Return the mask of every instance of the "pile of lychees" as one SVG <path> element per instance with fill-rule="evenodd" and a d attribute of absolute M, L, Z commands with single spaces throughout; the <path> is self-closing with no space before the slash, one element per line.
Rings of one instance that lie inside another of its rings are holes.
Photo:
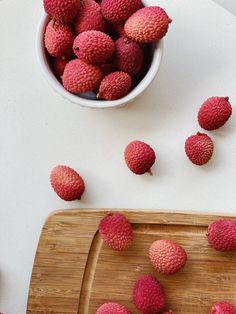
<path fill-rule="evenodd" d="M 136 308 L 143 314 L 155 314 L 159 313 L 166 314 L 174 314 L 172 310 L 162 312 L 165 305 L 166 297 L 164 289 L 159 281 L 153 276 L 149 274 L 145 274 L 138 278 L 134 284 L 133 289 L 133 302 Z M 166 275 L 171 275 L 181 270 L 185 265 L 187 261 L 187 254 L 184 248 L 174 241 L 166 239 L 158 239 L 151 244 L 148 252 L 150 263 L 159 274 Z M 99 232 L 106 245 L 112 249 L 118 251 L 128 250 L 132 243 L 132 234 L 133 236 L 132 226 L 128 220 L 123 214 L 117 213 L 108 213 L 101 221 L 99 225 Z M 207 236 L 209 245 L 216 250 L 223 252 L 232 251 L 236 251 L 236 221 L 224 219 L 225 220 L 214 220 L 208 227 L 208 231 Z M 96 314 L 132 314 L 129 309 L 123 305 L 116 303 L 108 302 L 103 304 L 97 309 Z M 223 300 L 212 305 L 209 314 L 236 314 L 236 308 L 231 304 Z"/>
<path fill-rule="evenodd" d="M 151 48 L 150 44 L 159 40 L 164 37 L 168 30 L 168 27 L 171 20 L 163 9 L 157 6 L 143 7 L 141 0 L 104 0 L 100 1 L 90 0 L 44 0 L 44 5 L 45 11 L 51 18 L 45 30 L 45 47 L 52 60 L 52 67 L 57 77 L 62 80 L 63 85 L 65 89 L 74 94 L 79 94 L 93 91 L 92 92 L 96 93 L 98 99 L 113 100 L 121 98 L 127 94 L 135 83 L 142 78 L 147 66 L 148 52 Z"/>

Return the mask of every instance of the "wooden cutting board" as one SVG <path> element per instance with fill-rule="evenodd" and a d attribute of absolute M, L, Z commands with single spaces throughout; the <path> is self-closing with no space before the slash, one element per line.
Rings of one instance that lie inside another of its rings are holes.
<path fill-rule="evenodd" d="M 138 313 L 132 303 L 132 287 L 136 279 L 143 274 L 154 274 L 164 286 L 167 297 L 166 309 L 171 308 L 177 314 L 208 314 L 210 305 L 218 300 L 224 299 L 236 304 L 236 253 L 219 253 L 209 247 L 206 238 L 207 225 L 219 216 L 204 214 L 165 212 L 123 211 L 127 218 L 131 221 L 134 231 L 134 241 L 131 249 L 125 252 L 114 252 L 105 246 L 98 233 L 98 225 L 107 210 L 77 210 L 57 211 L 50 216 L 46 222 L 41 235 L 33 269 L 29 293 L 27 314 L 95 314 L 98 307 L 103 303 L 109 301 L 118 302 L 129 307 L 132 313 Z M 163 276 L 156 273 L 150 265 L 148 257 L 148 249 L 153 240 L 167 238 L 177 241 L 186 249 L 188 256 L 188 261 L 184 269 L 175 275 Z"/>

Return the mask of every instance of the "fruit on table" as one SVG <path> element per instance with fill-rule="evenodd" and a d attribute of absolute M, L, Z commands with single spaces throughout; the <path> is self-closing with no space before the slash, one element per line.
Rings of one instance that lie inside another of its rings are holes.
<path fill-rule="evenodd" d="M 45 46 L 48 52 L 51 56 L 60 58 L 65 56 L 69 56 L 69 57 L 73 55 L 73 51 L 72 46 L 75 39 L 75 35 L 74 32 L 70 26 L 58 23 L 53 20 L 51 20 L 48 24 L 46 28 L 44 42 L 45 40 Z"/>
<path fill-rule="evenodd" d="M 160 274 L 168 275 L 173 274 L 177 272 L 185 266 L 187 259 L 187 255 L 184 249 L 177 243 L 170 240 L 158 240 L 154 242 L 153 242 L 149 249 L 149 258 L 152 265 Z"/>
<path fill-rule="evenodd" d="M 124 153 L 125 161 L 129 169 L 134 173 L 138 175 L 139 175 L 143 174 L 147 172 L 151 174 L 151 168 L 155 162 L 156 158 L 156 156 L 154 150 L 147 144 L 141 141 L 133 141 L 126 146 Z"/>
<path fill-rule="evenodd" d="M 50 181 L 52 186 L 57 195 L 61 198 L 66 201 L 80 200 L 85 190 L 85 186 L 84 182 L 82 178 L 76 171 L 69 167 L 64 165 L 59 165 L 55 167 L 54 167 L 52 171 L 51 170 Z"/>
<path fill-rule="evenodd" d="M 103 16 L 109 21 L 113 23 L 121 23 L 127 20 L 127 18 L 141 7 L 141 0 L 135 0 L 129 1 L 131 0 L 102 0 L 101 4 L 101 8 Z"/>
<path fill-rule="evenodd" d="M 206 130 L 215 130 L 221 127 L 228 121 L 232 114 L 232 107 L 229 101 L 229 97 L 211 97 L 204 102 L 200 108 L 198 114 L 198 121 L 201 127 Z"/>
<path fill-rule="evenodd" d="M 132 80 L 129 74 L 121 71 L 117 71 L 111 73 L 104 77 L 101 83 L 99 88 L 99 92 L 97 96 L 98 99 L 111 100 L 115 100 L 123 97 L 128 94 L 131 88 L 132 82 Z"/>
<path fill-rule="evenodd" d="M 103 33 L 106 29 L 106 22 L 103 16 L 102 15 L 100 6 L 96 1 L 92 0 L 84 0 L 81 2 L 81 6 L 76 17 L 74 21 L 74 26 L 75 30 L 78 34 L 84 32 L 84 31 L 93 30 L 103 31 Z"/>
<path fill-rule="evenodd" d="M 127 250 L 131 245 L 132 243 L 132 236 L 133 234 L 132 227 L 127 218 L 123 215 L 119 213 L 109 213 L 102 219 L 99 225 L 99 232 L 102 238 L 107 245 L 114 250 L 119 251 Z"/>
<path fill-rule="evenodd" d="M 88 63 L 94 64 L 103 63 L 111 58 L 115 50 L 115 45 L 111 37 L 104 33 L 100 31 L 91 30 L 82 33 L 78 35 L 74 41 L 73 45 L 73 49 L 76 56 L 80 59 Z"/>
<path fill-rule="evenodd" d="M 196 165 L 203 165 L 207 163 L 211 158 L 213 154 L 214 146 L 213 142 L 210 137 L 206 134 L 204 134 L 199 132 L 195 135 L 193 135 L 188 138 L 185 143 L 185 151 L 190 161 Z"/>
<path fill-rule="evenodd" d="M 96 314 L 132 314 L 126 307 L 121 305 L 117 303 L 105 303 L 99 307 L 96 312 Z"/>
<path fill-rule="evenodd" d="M 219 219 L 212 222 L 208 227 L 208 232 L 207 236 L 209 245 L 215 249 L 219 251 L 231 251 L 236 250 L 236 220 L 223 219 Z"/>
<path fill-rule="evenodd" d="M 164 306 L 165 304 L 165 295 L 164 290 L 160 283 L 154 276 L 148 275 L 143 275 L 135 282 L 133 290 L 133 300 L 134 304 L 139 311 L 144 314 L 155 314 L 160 312 Z"/>
<path fill-rule="evenodd" d="M 99 67 L 94 65 L 88 64 L 79 59 L 74 59 L 67 64 L 64 71 L 62 78 L 63 85 L 65 89 L 75 94 L 87 92 L 91 90 L 96 89 L 99 85 L 99 84 L 102 79 L 102 73 Z"/>
<path fill-rule="evenodd" d="M 140 9 L 130 16 L 126 22 L 124 27 L 127 37 L 135 41 L 142 43 L 148 43 L 156 41 L 162 39 L 166 34 L 168 30 L 169 24 L 171 20 L 163 9 L 159 7 L 155 6 L 151 6 L 149 7 L 145 7 Z"/>
<path fill-rule="evenodd" d="M 114 63 L 117 69 L 121 71 L 125 72 L 131 75 L 132 76 L 136 75 L 141 69 L 143 65 L 143 51 L 139 44 L 134 42 L 127 38 L 123 37 L 120 37 L 115 43 L 115 50 Z"/>
<path fill-rule="evenodd" d="M 233 305 L 228 302 L 224 301 L 221 301 L 213 305 L 209 313 L 210 314 L 236 314 L 236 309 Z"/>
<path fill-rule="evenodd" d="M 72 22 L 76 15 L 80 7 L 80 0 L 45 0 L 43 1 L 45 12 L 49 15 L 55 20 L 61 23 L 68 23 Z"/>

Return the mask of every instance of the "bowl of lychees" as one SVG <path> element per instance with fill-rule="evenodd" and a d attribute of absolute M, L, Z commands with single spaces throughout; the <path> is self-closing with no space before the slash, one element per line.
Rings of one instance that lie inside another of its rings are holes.
<path fill-rule="evenodd" d="M 39 25 L 37 39 L 37 54 L 40 66 L 44 75 L 54 90 L 70 101 L 85 107 L 98 108 L 105 108 L 118 107 L 124 105 L 138 97 L 150 84 L 157 74 L 161 62 L 163 49 L 163 37 L 167 34 L 171 20 L 165 10 L 158 6 L 148 6 L 148 1 L 134 0 L 104 0 L 100 1 L 90 0 L 42 0 L 44 12 Z"/>

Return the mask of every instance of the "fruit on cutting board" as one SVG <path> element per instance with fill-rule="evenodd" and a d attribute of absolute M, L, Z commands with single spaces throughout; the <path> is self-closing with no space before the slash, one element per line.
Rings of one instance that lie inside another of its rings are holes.
<path fill-rule="evenodd" d="M 117 71 L 109 74 L 105 76 L 101 82 L 97 96 L 98 99 L 111 100 L 115 100 L 121 98 L 126 95 L 127 95 L 131 87 L 132 82 L 131 78 L 129 74 L 121 71 Z"/>
<path fill-rule="evenodd" d="M 236 250 L 236 220 L 220 219 L 221 220 L 216 220 L 211 223 L 208 227 L 208 231 L 207 236 L 209 245 L 215 249 L 219 251 L 232 251 Z"/>
<path fill-rule="evenodd" d="M 228 121 L 232 114 L 232 107 L 229 101 L 229 97 L 211 97 L 206 100 L 202 105 L 199 110 L 198 115 L 198 121 L 200 125 L 203 129 L 211 131 L 211 130 L 215 130 L 221 127 Z"/>
<path fill-rule="evenodd" d="M 102 78 L 102 73 L 99 67 L 94 65 L 88 64 L 83 61 L 79 59 L 73 59 L 66 65 L 62 78 L 63 85 L 65 89 L 75 94 L 84 93 L 94 89 L 97 88 Z"/>
<path fill-rule="evenodd" d="M 160 283 L 154 276 L 148 275 L 143 275 L 135 282 L 133 290 L 133 301 L 135 306 L 141 313 L 146 314 L 155 314 L 160 312 L 163 308 L 165 304 L 165 293 L 163 288 Z"/>
<path fill-rule="evenodd" d="M 117 303 L 105 303 L 99 307 L 96 312 L 96 314 L 132 314 L 126 307 L 121 305 Z"/>
<path fill-rule="evenodd" d="M 55 20 L 61 23 L 68 23 L 72 22 L 76 15 L 80 7 L 80 0 L 45 0 L 43 1 L 45 12 Z"/>
<path fill-rule="evenodd" d="M 132 240 L 133 234 L 132 227 L 127 218 L 123 215 L 119 213 L 109 213 L 102 219 L 99 225 L 99 232 L 102 238 L 107 245 L 114 250 L 119 251 L 127 250 L 131 245 L 132 244 Z"/>
<path fill-rule="evenodd" d="M 95 64 L 104 63 L 109 60 L 112 56 L 115 50 L 115 46 L 113 40 L 106 34 L 100 31 L 92 30 L 81 33 L 77 36 L 73 44 L 73 49 L 76 56 L 80 59 L 90 64 Z"/>
<path fill-rule="evenodd" d="M 236 314 L 236 309 L 233 305 L 228 302 L 224 301 L 221 301 L 213 305 L 209 313 L 210 314 Z"/>
<path fill-rule="evenodd" d="M 127 37 L 135 41 L 142 43 L 148 43 L 162 39 L 166 34 L 168 30 L 171 20 L 163 9 L 157 6 L 151 6 L 149 7 L 145 7 L 140 9 L 133 14 L 128 19 L 125 23 L 124 29 Z"/>
<path fill-rule="evenodd" d="M 84 181 L 80 175 L 73 169 L 67 166 L 63 165 L 59 165 L 55 167 L 54 167 L 52 171 L 51 170 L 50 181 L 52 186 L 57 195 L 62 199 L 66 201 L 80 200 L 85 190 L 85 186 Z"/>
<path fill-rule="evenodd" d="M 151 168 L 155 162 L 156 158 L 156 156 L 154 150 L 147 144 L 141 141 L 133 141 L 127 145 L 125 149 L 124 154 L 125 161 L 129 169 L 134 173 L 138 175 L 139 175 L 143 174 L 147 172 L 151 174 Z"/>
<path fill-rule="evenodd" d="M 149 249 L 149 258 L 152 265 L 160 274 L 168 275 L 173 274 L 177 272 L 184 267 L 187 261 L 187 255 L 184 249 L 177 243 L 170 240 L 157 240 L 152 243 L 152 244 Z"/>
<path fill-rule="evenodd" d="M 193 136 L 188 137 L 185 143 L 185 151 L 190 161 L 196 165 L 203 165 L 207 163 L 211 158 L 213 154 L 214 146 L 213 142 L 210 137 L 206 134 L 198 132 L 196 135 L 191 135 Z"/>
<path fill-rule="evenodd" d="M 55 75 L 60 81 L 65 68 L 66 75 L 62 80 L 64 88 L 69 92 L 77 95 L 87 93 L 93 94 L 93 100 L 97 93 L 97 99 L 105 101 L 111 101 L 119 99 L 126 96 L 132 89 L 136 87 L 145 76 L 149 69 L 153 52 L 153 47 L 152 43 L 158 41 L 167 33 L 170 20 L 165 11 L 159 7 L 143 7 L 141 0 L 104 0 L 100 1 L 88 0 L 44 0 L 44 5 L 45 11 L 51 18 L 45 30 L 45 47 L 48 54 L 48 60 Z M 109 71 L 104 71 L 102 76 L 94 69 L 89 68 L 90 65 L 102 66 L 109 63 L 111 66 L 104 67 Z M 83 66 L 74 60 L 79 60 L 88 64 Z M 68 68 L 65 60 L 72 60 Z M 82 97 L 89 98 L 89 96 L 83 95 Z"/>

